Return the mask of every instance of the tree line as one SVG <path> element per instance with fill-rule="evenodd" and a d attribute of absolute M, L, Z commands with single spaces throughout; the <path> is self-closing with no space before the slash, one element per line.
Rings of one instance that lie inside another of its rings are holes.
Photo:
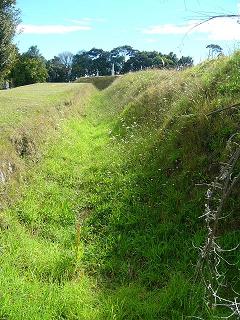
<path fill-rule="evenodd" d="M 157 68 L 161 69 L 182 68 L 192 66 L 193 62 L 193 58 L 182 56 L 179 60 L 173 52 L 165 54 L 155 51 L 141 51 L 133 49 L 131 46 L 126 45 L 115 48 L 109 52 L 102 49 L 93 48 L 88 51 L 80 51 L 74 55 L 69 52 L 64 52 L 47 61 L 41 54 L 36 46 L 30 47 L 28 51 L 22 54 L 18 54 L 16 61 L 10 73 L 10 76 L 15 86 L 47 81 L 52 82 L 66 82 L 73 81 L 80 77 L 101 76 L 105 76 L 113 74 L 120 74 L 153 68 Z"/>
<path fill-rule="evenodd" d="M 73 81 L 80 77 L 91 76 L 104 76 L 113 74 L 120 74 L 153 68 L 164 69 L 179 68 L 179 69 L 192 66 L 193 62 L 192 58 L 188 56 L 179 58 L 172 51 L 168 54 L 163 54 L 157 51 L 142 51 L 134 49 L 128 45 L 123 45 L 108 51 L 102 49 L 94 48 L 88 51 L 84 50 L 80 51 L 75 55 L 70 52 L 64 52 L 49 60 L 44 59 L 37 46 L 31 46 L 28 51 L 21 54 L 13 43 L 13 39 L 16 32 L 16 28 L 19 21 L 19 13 L 16 9 L 16 0 L 0 0 L 0 7 L 0 79 L 11 80 L 12 86 L 18 86 L 30 84 L 38 82 L 66 82 Z"/>

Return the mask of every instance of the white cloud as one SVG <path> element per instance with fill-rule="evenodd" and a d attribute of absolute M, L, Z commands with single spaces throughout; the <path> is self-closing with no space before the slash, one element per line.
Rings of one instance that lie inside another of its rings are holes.
<path fill-rule="evenodd" d="M 213 40 L 240 40 L 240 26 L 238 18 L 218 18 L 210 21 L 198 27 L 195 32 L 199 29 L 198 32 L 207 33 L 208 35 L 208 39 Z"/>
<path fill-rule="evenodd" d="M 146 41 L 148 43 L 155 43 L 159 42 L 159 39 L 153 38 L 147 38 Z"/>
<path fill-rule="evenodd" d="M 69 19 L 68 21 L 73 23 L 76 24 L 85 25 L 89 25 L 92 21 L 92 19 L 90 18 L 85 18 L 81 19 Z"/>
<path fill-rule="evenodd" d="M 168 35 L 173 34 L 177 35 L 178 34 L 194 34 L 192 33 L 199 34 L 206 34 L 208 40 L 240 40 L 240 26 L 238 18 L 217 18 L 197 26 L 196 25 L 202 21 L 191 21 L 184 25 L 167 24 L 154 26 L 141 30 L 145 34 L 150 34 L 154 35 L 163 34 Z"/>
<path fill-rule="evenodd" d="M 168 24 L 152 26 L 143 30 L 143 33 L 146 34 L 156 35 L 157 34 L 183 34 L 187 32 L 191 27 L 192 26 L 190 22 L 189 24 L 185 25 L 181 25 Z"/>
<path fill-rule="evenodd" d="M 105 19 L 99 18 L 83 18 L 81 19 L 69 19 L 68 21 L 73 23 L 76 24 L 84 25 L 88 25 L 93 22 L 101 22 L 99 23 L 105 22 Z"/>
<path fill-rule="evenodd" d="M 89 26 L 83 25 L 57 25 L 42 25 L 24 24 L 20 24 L 17 31 L 21 33 L 28 34 L 63 34 L 80 31 L 87 31 L 93 29 Z"/>

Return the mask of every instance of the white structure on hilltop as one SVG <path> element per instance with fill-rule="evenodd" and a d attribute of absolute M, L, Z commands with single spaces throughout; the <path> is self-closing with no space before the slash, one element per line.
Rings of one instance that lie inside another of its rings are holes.
<path fill-rule="evenodd" d="M 113 62 L 112 66 L 112 70 L 111 75 L 114 76 L 115 74 L 115 66 Z"/>

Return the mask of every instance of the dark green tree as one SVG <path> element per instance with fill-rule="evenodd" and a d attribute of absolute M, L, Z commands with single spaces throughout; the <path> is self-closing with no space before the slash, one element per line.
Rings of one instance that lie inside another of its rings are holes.
<path fill-rule="evenodd" d="M 153 51 L 141 51 L 133 49 L 131 46 L 121 46 L 116 48 L 115 48 L 109 52 L 101 49 L 93 48 L 88 51 L 81 51 L 77 54 L 73 56 L 71 75 L 71 79 L 74 80 L 78 77 L 100 75 L 102 76 L 111 74 L 112 64 L 114 64 L 114 69 L 117 74 L 153 68 L 160 68 L 158 69 L 167 68 L 175 68 L 179 67 L 179 62 L 181 67 L 186 67 L 192 65 L 193 61 L 191 57 L 182 57 L 178 61 L 177 55 L 172 52 L 164 56 L 161 52 Z"/>
<path fill-rule="evenodd" d="M 48 61 L 47 62 L 46 66 L 48 71 L 48 81 L 51 82 L 67 82 L 68 80 L 68 74 L 65 65 L 62 63 L 60 58 L 56 56 L 54 58 Z"/>
<path fill-rule="evenodd" d="M 152 68 L 163 68 L 168 61 L 162 54 L 156 51 L 150 51 L 152 52 L 144 51 L 138 51 L 136 49 L 134 55 L 129 58 L 125 63 L 123 69 L 123 73 L 131 71 L 135 71 L 147 69 Z"/>
<path fill-rule="evenodd" d="M 114 63 L 115 69 L 115 70 L 117 73 L 121 73 L 123 69 L 124 65 L 129 58 L 134 56 L 136 52 L 131 46 L 125 45 L 124 46 L 120 46 L 111 50 L 110 54 L 110 58 L 111 64 Z"/>
<path fill-rule="evenodd" d="M 215 44 L 209 44 L 211 45 L 207 45 L 206 48 L 210 50 L 209 51 L 208 58 L 212 58 L 212 59 L 219 56 L 223 54 L 223 50 L 219 45 Z"/>
<path fill-rule="evenodd" d="M 35 46 L 31 46 L 28 50 L 24 55 L 30 58 L 39 58 L 43 60 L 45 60 L 43 56 L 41 55 L 40 51 L 36 45 Z"/>
<path fill-rule="evenodd" d="M 16 31 L 17 26 L 19 22 L 19 12 L 16 8 L 16 0 L 0 0 L 0 79 L 6 76 L 10 71 L 12 65 L 13 65 L 16 55 L 17 51 L 15 46 L 12 42 Z"/>
<path fill-rule="evenodd" d="M 178 67 L 183 68 L 189 67 L 193 66 L 193 58 L 189 56 L 182 56 L 178 61 Z"/>
<path fill-rule="evenodd" d="M 26 53 L 19 55 L 14 67 L 12 70 L 11 75 L 12 81 L 14 86 L 19 86 L 31 84 L 41 82 L 46 82 L 48 75 L 45 60 L 36 47 L 32 46 Z"/>
<path fill-rule="evenodd" d="M 92 60 L 89 56 L 87 52 L 88 51 L 80 51 L 80 52 L 75 55 L 74 55 L 73 59 L 72 68 L 72 73 L 71 75 L 73 80 L 79 77 L 82 77 L 86 75 L 89 75 L 90 71 L 92 68 Z"/>
<path fill-rule="evenodd" d="M 101 49 L 96 48 L 92 48 L 90 51 L 86 52 L 87 55 L 91 62 L 89 63 L 88 70 L 88 75 L 96 75 L 98 74 L 103 76 L 104 75 L 109 75 L 111 70 L 110 55 L 110 53 Z"/>
<path fill-rule="evenodd" d="M 110 75 L 112 66 L 110 59 L 110 52 L 106 51 L 102 51 L 97 58 L 93 60 L 92 69 L 92 74 L 96 75 L 97 74 L 104 76 L 105 75 Z"/>
<path fill-rule="evenodd" d="M 86 75 L 89 76 L 97 75 L 98 74 L 103 76 L 104 75 L 110 75 L 111 71 L 112 64 L 111 63 L 110 53 L 107 51 L 101 50 L 103 49 L 92 48 L 91 50 L 87 51 L 82 51 L 77 54 L 73 57 L 72 70 L 72 79 L 76 79 L 77 77 L 81 77 Z"/>

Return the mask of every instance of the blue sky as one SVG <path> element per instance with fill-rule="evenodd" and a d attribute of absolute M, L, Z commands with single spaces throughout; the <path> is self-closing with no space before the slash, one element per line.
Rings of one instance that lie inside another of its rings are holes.
<path fill-rule="evenodd" d="M 40 1 L 32 0 L 18 0 L 16 5 L 20 8 L 22 22 L 18 29 L 22 32 L 15 39 L 21 52 L 25 51 L 32 45 L 37 45 L 44 56 L 48 59 L 64 51 L 70 51 L 74 54 L 81 50 L 88 50 L 94 47 L 110 50 L 115 47 L 126 44 L 130 45 L 137 49 L 144 50 L 156 50 L 164 53 L 175 52 L 178 56 L 185 55 L 192 55 L 196 62 L 207 57 L 206 45 L 214 43 L 223 47 L 226 54 L 239 47 L 240 39 L 240 25 L 236 19 L 217 19 L 192 30 L 188 32 L 204 15 L 219 14 L 237 14 L 240 9 L 240 0 L 44 0 Z"/>

